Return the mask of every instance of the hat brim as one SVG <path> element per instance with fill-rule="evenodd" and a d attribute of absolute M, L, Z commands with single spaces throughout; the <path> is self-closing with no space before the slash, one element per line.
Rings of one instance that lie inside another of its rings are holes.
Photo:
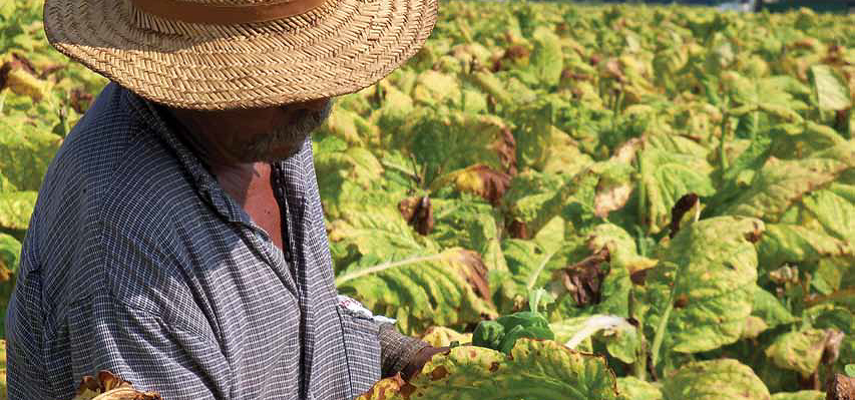
<path fill-rule="evenodd" d="M 405 62 L 421 48 L 435 25 L 438 0 L 329 0 L 317 9 L 279 22 L 275 30 L 262 23 L 234 25 L 168 24 L 170 30 L 181 29 L 168 35 L 160 29 L 146 29 L 135 23 L 129 0 L 46 0 L 44 10 L 45 29 L 48 40 L 57 50 L 94 71 L 152 101 L 178 108 L 214 110 L 267 107 L 353 93 L 377 82 Z"/>

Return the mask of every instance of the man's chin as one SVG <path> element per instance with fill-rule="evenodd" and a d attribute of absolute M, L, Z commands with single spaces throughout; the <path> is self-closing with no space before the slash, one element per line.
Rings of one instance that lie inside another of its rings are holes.
<path fill-rule="evenodd" d="M 242 162 L 267 162 L 269 163 L 287 160 L 297 154 L 303 147 L 306 140 L 311 140 L 311 135 L 307 135 L 301 140 L 288 141 L 288 143 L 279 143 L 275 145 L 246 149 L 239 157 Z"/>

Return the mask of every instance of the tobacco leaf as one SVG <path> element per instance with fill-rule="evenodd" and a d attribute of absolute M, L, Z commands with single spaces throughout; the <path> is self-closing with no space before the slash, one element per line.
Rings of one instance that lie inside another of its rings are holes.
<path fill-rule="evenodd" d="M 336 278 L 336 285 L 341 293 L 355 298 L 375 313 L 395 317 L 401 330 L 410 334 L 423 331 L 432 325 L 459 326 L 479 321 L 485 316 L 495 316 L 490 298 L 490 292 L 486 276 L 487 270 L 477 253 L 467 250 L 455 248 L 434 252 L 416 248 L 408 251 L 395 251 L 383 259 L 370 254 L 364 256 L 343 270 Z"/>
<path fill-rule="evenodd" d="M 402 400 L 419 399 L 493 400 L 508 399 L 546 400 L 557 399 L 575 400 L 600 399 L 605 400 L 622 398 L 617 393 L 617 383 L 613 372 L 609 370 L 603 358 L 570 350 L 552 341 L 542 341 L 520 338 L 509 356 L 488 348 L 462 346 L 451 349 L 450 354 L 434 356 L 411 382 L 397 387 L 389 379 L 378 382 L 374 389 L 359 397 L 358 400 Z"/>
<path fill-rule="evenodd" d="M 620 394 L 631 400 L 661 400 L 664 398 L 659 385 L 654 384 L 631 376 L 627 377 L 618 378 L 618 388 Z"/>
<path fill-rule="evenodd" d="M 806 329 L 796 332 L 789 332 L 777 337 L 770 347 L 766 349 L 765 353 L 778 367 L 799 372 L 803 378 L 807 378 L 816 371 L 820 364 L 830 333 L 821 329 Z"/>
<path fill-rule="evenodd" d="M 14 230 L 27 230 L 31 215 L 35 206 L 38 195 L 36 191 L 23 191 L 17 192 L 0 193 L 0 228 L 4 228 Z"/>
<path fill-rule="evenodd" d="M 460 170 L 455 171 L 437 178 L 431 185 L 431 190 L 436 191 L 443 187 L 452 186 L 458 191 L 478 195 L 493 204 L 498 205 L 508 188 L 511 178 L 509 174 L 503 172 L 497 171 L 486 165 L 478 164 Z"/>
<path fill-rule="evenodd" d="M 852 107 L 852 99 L 847 86 L 837 73 L 833 69 L 827 65 L 815 65 L 810 68 L 810 74 L 818 102 L 818 107 L 823 110 L 844 110 Z"/>
<path fill-rule="evenodd" d="M 826 393 L 818 391 L 808 390 L 802 390 L 804 391 L 792 392 L 784 392 L 776 393 L 772 395 L 771 400 L 826 400 Z"/>
<path fill-rule="evenodd" d="M 663 383 L 662 390 L 664 400 L 683 400 L 687 399 L 706 400 L 728 399 L 769 400 L 771 396 L 765 385 L 754 373 L 751 368 L 734 359 L 717 359 L 708 361 L 692 362 L 682 367 L 672 376 L 666 378 Z"/>
<path fill-rule="evenodd" d="M 753 241 L 765 229 L 762 222 L 753 218 L 717 217 L 699 221 L 680 231 L 666 247 L 660 249 L 659 264 L 648 275 L 646 283 L 647 304 L 652 306 L 647 318 L 649 326 L 656 327 L 668 305 L 669 295 L 673 287 L 675 302 L 667 322 L 665 341 L 666 347 L 677 352 L 689 353 L 711 350 L 737 341 L 741 336 L 746 318 L 751 314 L 756 289 L 757 271 L 757 255 Z"/>

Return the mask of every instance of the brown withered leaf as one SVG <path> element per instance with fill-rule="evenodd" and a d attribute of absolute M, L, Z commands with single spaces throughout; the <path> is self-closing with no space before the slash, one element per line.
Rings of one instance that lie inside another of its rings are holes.
<path fill-rule="evenodd" d="M 459 261 L 468 267 L 465 276 L 466 280 L 475 292 L 480 297 L 491 304 L 491 294 L 487 277 L 488 269 L 484 263 L 479 253 L 469 250 L 460 250 L 459 255 Z"/>
<path fill-rule="evenodd" d="M 602 267 L 603 264 L 609 262 L 610 256 L 608 249 L 604 248 L 602 250 L 590 256 L 571 266 L 555 271 L 553 277 L 564 285 L 564 287 L 574 299 L 578 307 L 583 307 L 588 305 L 600 303 L 602 294 L 602 283 L 606 275 L 606 271 Z"/>
<path fill-rule="evenodd" d="M 611 58 L 601 64 L 600 68 L 600 72 L 601 78 L 609 78 L 617 80 L 619 82 L 625 82 L 626 78 L 624 74 L 619 60 L 615 58 Z"/>
<path fill-rule="evenodd" d="M 398 209 L 405 220 L 421 235 L 428 235 L 432 230 L 434 226 L 434 219 L 432 207 L 429 196 L 423 196 L 421 197 L 412 197 L 404 199 L 398 205 Z"/>
<path fill-rule="evenodd" d="M 38 76 L 39 79 L 47 79 L 52 74 L 57 71 L 65 68 L 65 65 L 61 64 L 50 64 L 43 67 L 41 72 Z M 53 80 L 56 81 L 56 79 Z"/>
<path fill-rule="evenodd" d="M 609 187 L 597 188 L 597 193 L 594 202 L 595 207 L 594 214 L 599 217 L 606 218 L 610 212 L 619 210 L 625 206 L 628 201 L 633 190 L 633 186 L 629 183 L 626 183 Z"/>
<path fill-rule="evenodd" d="M 507 174 L 514 177 L 517 173 L 516 141 L 510 128 L 505 125 L 500 128 L 501 140 L 496 141 L 491 147 L 498 155 L 502 165 L 507 167 Z"/>
<path fill-rule="evenodd" d="M 495 60 L 492 67 L 492 71 L 495 72 L 502 70 L 507 65 L 513 65 L 516 60 L 524 59 L 530 57 L 530 50 L 522 45 L 510 45 L 505 51 L 501 57 Z"/>
<path fill-rule="evenodd" d="M 97 377 L 88 376 L 84 376 L 77 390 L 77 395 L 71 400 L 162 400 L 161 396 L 154 392 L 141 392 L 134 389 L 131 383 L 120 378 L 105 370 L 102 370 L 97 373 Z"/>
<path fill-rule="evenodd" d="M 855 400 L 855 379 L 841 374 L 834 374 L 828 381 L 826 385 L 827 392 L 826 396 L 826 400 Z"/>
<path fill-rule="evenodd" d="M 496 171 L 484 165 L 477 165 L 466 169 L 468 172 L 476 175 L 483 182 L 480 186 L 473 182 L 472 190 L 474 188 L 476 193 L 495 206 L 497 206 L 507 190 L 510 184 L 511 176 L 505 173 Z M 457 186 L 460 187 L 460 182 Z"/>
<path fill-rule="evenodd" d="M 457 191 L 469 193 L 477 195 L 488 201 L 494 206 L 498 206 L 502 198 L 510 185 L 511 176 L 506 173 L 497 171 L 483 164 L 476 164 L 461 170 L 458 170 L 438 178 L 431 186 L 433 190 L 448 185 L 454 185 Z"/>
<path fill-rule="evenodd" d="M 94 97 L 93 95 L 87 92 L 81 88 L 73 88 L 70 95 L 70 100 L 71 106 L 77 113 L 82 114 L 89 108 Z"/>
<path fill-rule="evenodd" d="M 642 269 L 631 273 L 630 277 L 631 281 L 634 285 L 644 286 L 648 273 L 651 269 L 647 267 L 646 269 Z"/>
<path fill-rule="evenodd" d="M 528 230 L 524 222 L 514 219 L 507 224 L 507 230 L 511 238 L 518 239 L 528 239 L 530 238 Z"/>
<path fill-rule="evenodd" d="M 679 230 L 681 221 L 684 215 L 695 207 L 699 200 L 699 196 L 694 193 L 689 193 L 680 198 L 671 209 L 671 215 L 670 232 L 669 237 L 673 239 Z"/>
<path fill-rule="evenodd" d="M 608 179 L 602 179 L 598 184 L 594 203 L 595 215 L 602 218 L 607 218 L 610 212 L 622 209 L 628 201 L 634 189 L 632 182 L 628 180 L 624 182 L 618 182 Z M 635 158 L 638 151 L 643 145 L 644 141 L 640 138 L 633 138 L 617 148 L 610 160 L 618 163 L 627 164 L 631 164 Z"/>
<path fill-rule="evenodd" d="M 13 70 L 21 69 L 33 75 L 37 75 L 36 70 L 32 63 L 26 58 L 16 53 L 12 53 L 12 60 L 4 63 L 0 67 L 0 90 L 5 88 L 9 73 Z"/>
<path fill-rule="evenodd" d="M 835 363 L 839 357 L 841 345 L 845 336 L 844 332 L 834 329 L 826 329 L 826 337 L 825 344 L 821 361 L 823 364 L 830 365 Z"/>

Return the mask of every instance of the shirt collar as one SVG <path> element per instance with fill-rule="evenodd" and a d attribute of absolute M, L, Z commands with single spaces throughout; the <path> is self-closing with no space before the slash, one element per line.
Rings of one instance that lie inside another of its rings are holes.
<path fill-rule="evenodd" d="M 122 100 L 122 105 L 134 113 L 137 119 L 159 137 L 175 155 L 180 163 L 188 173 L 199 194 L 207 202 L 219 213 L 230 221 L 251 225 L 251 219 L 246 213 L 223 189 L 207 167 L 192 149 L 181 132 L 184 128 L 167 113 L 163 106 L 150 101 L 125 88 L 120 87 Z"/>
<path fill-rule="evenodd" d="M 188 172 L 200 195 L 228 220 L 252 227 L 256 226 L 248 215 L 222 188 L 217 180 L 180 136 L 180 130 L 184 127 L 170 125 L 170 117 L 163 107 L 148 100 L 120 86 L 122 93 L 122 104 L 133 112 L 141 123 L 145 124 L 168 145 Z M 285 201 L 284 218 L 291 234 L 289 240 L 293 242 L 304 235 L 306 231 L 324 230 L 323 213 L 315 172 L 312 145 L 312 138 L 310 134 L 295 154 L 283 160 L 271 164 L 276 186 L 274 192 Z"/>

